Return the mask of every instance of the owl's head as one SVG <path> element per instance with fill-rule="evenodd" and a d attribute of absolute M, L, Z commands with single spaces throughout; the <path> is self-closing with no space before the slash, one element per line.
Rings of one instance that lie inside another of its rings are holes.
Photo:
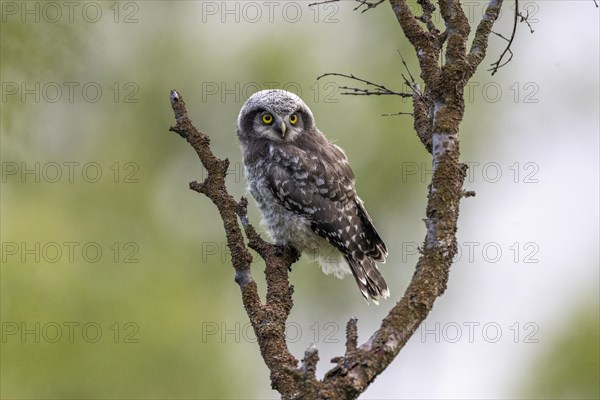
<path fill-rule="evenodd" d="M 301 98 L 289 91 L 274 89 L 260 91 L 252 95 L 243 106 L 238 117 L 237 126 L 238 136 L 242 142 L 249 140 L 265 139 L 281 143 L 294 141 L 297 137 L 313 130 L 314 126 L 314 119 L 311 111 Z"/>

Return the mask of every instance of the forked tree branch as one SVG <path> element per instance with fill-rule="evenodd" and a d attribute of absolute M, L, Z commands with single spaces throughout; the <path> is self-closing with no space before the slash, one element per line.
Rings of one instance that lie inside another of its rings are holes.
<path fill-rule="evenodd" d="M 182 96 L 173 90 L 169 96 L 177 124 L 169 129 L 186 139 L 196 152 L 208 174 L 203 183 L 191 182 L 190 188 L 207 196 L 216 206 L 221 216 L 226 234 L 227 244 L 231 253 L 232 263 L 235 270 L 235 280 L 240 287 L 244 306 L 257 337 L 263 359 L 270 370 L 273 387 L 286 397 L 291 397 L 297 392 L 295 380 L 290 372 L 297 368 L 298 361 L 289 351 L 285 342 L 285 324 L 293 304 L 292 299 L 293 289 L 288 280 L 288 269 L 297 256 L 290 251 L 279 248 L 262 240 L 248 220 L 246 213 L 247 202 L 244 197 L 238 202 L 228 193 L 225 183 L 225 179 L 229 163 L 227 159 L 218 159 L 211 151 L 209 137 L 195 128 L 189 118 Z M 261 303 L 256 284 L 251 275 L 251 264 L 253 259 L 245 243 L 238 221 L 239 216 L 249 241 L 248 245 L 264 259 L 266 266 L 265 272 L 268 290 L 265 304 Z"/>
<path fill-rule="evenodd" d="M 208 136 L 198 131 L 190 121 L 181 95 L 173 90 L 170 97 L 177 124 L 170 129 L 186 139 L 196 152 L 209 174 L 203 183 L 191 182 L 190 187 L 208 197 L 216 206 L 222 218 L 235 272 L 235 280 L 240 285 L 243 303 L 257 338 L 263 358 L 271 373 L 272 387 L 286 399 L 353 399 L 359 396 L 393 360 L 427 316 L 436 300 L 446 289 L 451 264 L 457 250 L 456 234 L 460 200 L 475 193 L 462 189 L 467 167 L 459 162 L 459 126 L 464 114 L 464 88 L 484 57 L 492 27 L 499 14 L 503 0 L 490 0 L 468 53 L 466 49 L 470 27 L 458 0 L 436 0 L 447 30 L 441 34 L 430 20 L 435 7 L 431 0 L 418 0 L 424 14 L 417 18 L 408 4 L 408 0 L 389 0 L 406 37 L 414 47 L 420 65 L 424 91 L 414 81 L 409 83 L 412 89 L 414 126 L 419 138 L 432 157 L 432 178 L 429 188 L 425 222 L 427 230 L 413 277 L 403 296 L 383 320 L 379 329 L 363 344 L 358 344 L 356 319 L 349 320 L 346 331 L 346 347 L 343 355 L 333 359 L 335 366 L 319 381 L 315 373 L 319 357 L 317 348 L 311 347 L 306 350 L 301 364 L 288 350 L 285 338 L 285 324 L 293 304 L 292 299 L 293 288 L 288 282 L 288 269 L 297 257 L 291 250 L 277 247 L 262 240 L 248 220 L 246 213 L 247 202 L 243 197 L 238 203 L 228 192 L 224 181 L 229 161 L 216 158 L 211 150 Z M 266 304 L 261 302 L 250 268 L 252 256 L 245 244 L 242 227 L 248 240 L 248 246 L 264 258 L 267 287 Z M 373 94 L 402 94 L 348 74 L 352 78 L 375 88 Z M 379 2 L 360 1 L 367 9 L 375 7 Z M 441 65 L 441 50 L 446 42 L 445 63 Z"/>

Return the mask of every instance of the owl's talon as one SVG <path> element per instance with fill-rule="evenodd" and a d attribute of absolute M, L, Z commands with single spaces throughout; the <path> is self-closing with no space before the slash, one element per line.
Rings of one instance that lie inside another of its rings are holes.
<path fill-rule="evenodd" d="M 289 251 L 292 255 L 292 264 L 296 262 L 300 259 L 301 253 L 294 247 L 290 245 L 276 244 L 276 249 L 277 247 L 276 254 L 278 256 L 282 256 Z M 291 273 L 291 264 L 289 268 L 288 266 L 288 269 Z"/>
<path fill-rule="evenodd" d="M 288 248 L 292 253 L 293 257 L 292 264 L 296 262 L 300 259 L 301 255 L 300 251 L 298 251 L 295 247 L 291 246 L 288 246 Z M 289 268 L 289 269 L 291 273 L 291 264 Z"/>
<path fill-rule="evenodd" d="M 287 248 L 292 254 L 293 258 L 291 263 L 288 267 L 288 271 L 291 272 L 292 272 L 292 265 L 300 259 L 301 254 L 295 247 L 288 245 Z"/>

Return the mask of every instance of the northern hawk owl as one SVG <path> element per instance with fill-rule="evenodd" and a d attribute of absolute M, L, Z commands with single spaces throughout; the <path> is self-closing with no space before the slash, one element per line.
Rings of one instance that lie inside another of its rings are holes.
<path fill-rule="evenodd" d="M 280 246 L 289 246 L 318 260 L 324 272 L 341 278 L 345 275 L 352 273 L 364 297 L 377 303 L 379 299 L 390 296 L 387 284 L 376 266 L 376 262 L 384 263 L 388 253 L 386 246 L 376 230 L 373 223 L 355 189 L 355 178 L 346 156 L 342 149 L 328 140 L 316 126 L 312 112 L 299 96 L 283 90 L 264 90 L 256 93 L 249 98 L 241 109 L 237 123 L 237 134 L 241 144 L 248 188 L 255 199 L 263 215 L 263 222 L 273 240 Z"/>

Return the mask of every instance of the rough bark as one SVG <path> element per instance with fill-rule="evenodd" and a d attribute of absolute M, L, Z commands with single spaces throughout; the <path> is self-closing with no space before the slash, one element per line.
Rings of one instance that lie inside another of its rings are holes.
<path fill-rule="evenodd" d="M 441 33 L 431 20 L 435 5 L 429 0 L 417 0 L 423 15 L 415 16 L 406 0 L 390 0 L 390 4 L 406 37 L 414 47 L 420 67 L 424 89 L 421 93 L 418 86 L 414 86 L 413 106 L 414 126 L 420 140 L 431 154 L 433 170 L 426 208 L 426 234 L 414 275 L 405 293 L 384 319 L 379 329 L 360 347 L 357 342 L 357 322 L 354 318 L 348 322 L 345 354 L 332 360 L 336 364 L 321 381 L 314 376 L 319 352 L 313 347 L 307 349 L 301 363 L 290 353 L 285 340 L 285 324 L 293 304 L 292 299 L 293 287 L 289 284 L 288 271 L 296 256 L 292 251 L 275 246 L 264 241 L 249 222 L 246 215 L 247 202 L 243 197 L 238 203 L 228 194 L 225 184 L 228 159 L 220 160 L 212 153 L 208 136 L 198 131 L 189 120 L 181 94 L 171 91 L 171 102 L 177 123 L 171 129 L 187 140 L 197 153 L 209 174 L 203 183 L 191 182 L 190 188 L 207 196 L 216 206 L 222 218 L 235 272 L 235 280 L 241 288 L 242 301 L 255 332 L 263 359 L 271 372 L 272 387 L 286 399 L 353 399 L 358 397 L 393 360 L 427 316 L 436 300 L 446 289 L 451 264 L 457 250 L 456 234 L 461 198 L 472 193 L 462 191 L 467 166 L 460 163 L 459 126 L 464 114 L 464 88 L 484 58 L 490 33 L 502 5 L 502 0 L 490 0 L 467 53 L 468 37 L 471 28 L 458 0 L 438 0 L 437 4 L 446 28 Z M 266 267 L 267 294 L 266 303 L 262 305 L 250 268 L 252 257 L 246 246 L 238 217 L 245 232 L 249 246 L 264 259 Z M 445 44 L 444 63 L 439 62 Z"/>

